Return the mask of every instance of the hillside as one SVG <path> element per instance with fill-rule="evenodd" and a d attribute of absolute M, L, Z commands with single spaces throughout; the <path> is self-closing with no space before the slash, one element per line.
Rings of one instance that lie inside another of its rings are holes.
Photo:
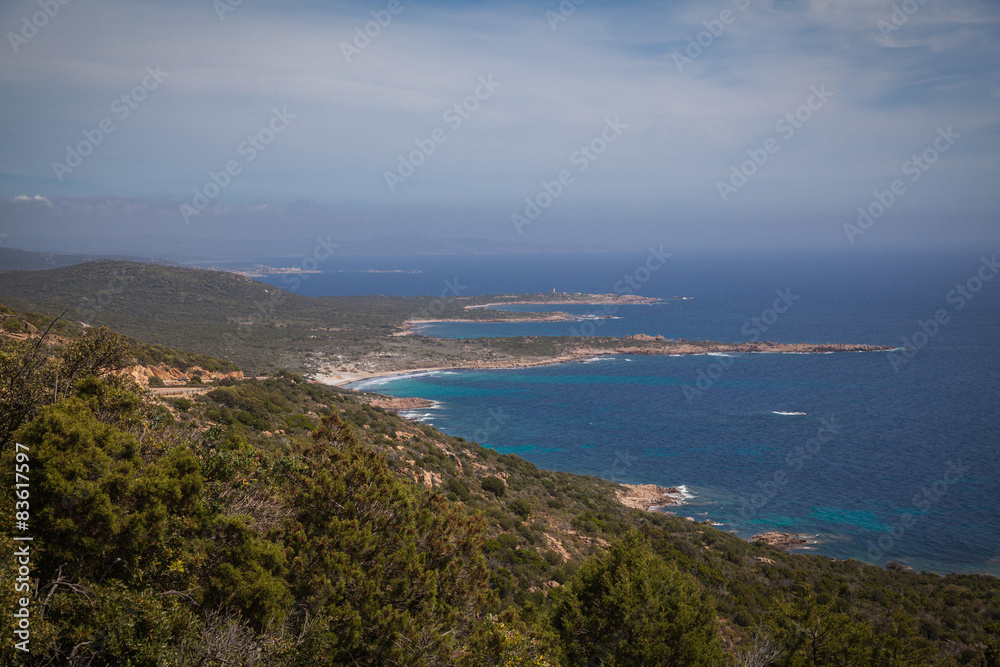
<path fill-rule="evenodd" d="M 284 357 L 302 347 L 329 342 L 347 344 L 391 328 L 390 322 L 402 322 L 409 313 L 406 301 L 375 297 L 363 298 L 312 299 L 278 289 L 232 273 L 104 260 L 44 271 L 0 272 L 0 300 L 20 309 L 55 315 L 66 311 L 65 317 L 95 326 L 106 325 L 141 340 L 180 347 L 197 348 L 255 370 L 290 361 L 293 368 L 301 364 L 301 352 L 292 361 Z M 340 334 L 348 328 L 351 334 Z"/>
<path fill-rule="evenodd" d="M 632 656 L 621 664 L 750 665 L 996 665 L 1000 659 L 1000 579 L 978 575 L 941 576 L 781 551 L 667 514 L 631 509 L 616 501 L 620 486 L 609 481 L 549 471 L 404 419 L 371 404 L 381 397 L 310 383 L 295 373 L 280 372 L 261 380 L 224 380 L 194 399 L 145 397 L 123 377 L 79 374 L 74 393 L 54 402 L 45 367 L 115 368 L 132 356 L 109 332 L 87 331 L 18 380 L 40 401 L 25 417 L 16 437 L 0 443 L 5 465 L 14 466 L 16 441 L 30 464 L 34 588 L 31 657 L 19 664 L 168 665 L 186 664 L 569 665 L 614 654 Z M 6 384 L 31 347 L 2 338 L 0 378 Z M 1 513 L 5 547 L 12 550 L 13 485 L 6 487 Z M 0 571 L 4 604 L 12 605 L 16 571 L 11 558 Z M 9 641 L 1 649 L 7 665 L 16 659 Z M 611 575 L 620 585 L 605 589 L 600 582 Z"/>
<path fill-rule="evenodd" d="M 69 266 L 77 264 L 105 259 L 113 259 L 123 261 L 139 261 L 157 264 L 169 264 L 169 262 L 153 259 L 141 259 L 121 256 L 113 257 L 83 254 L 62 254 L 39 252 L 0 247 L 0 271 L 21 271 L 44 270 Z"/>
<path fill-rule="evenodd" d="M 549 313 L 512 312 L 483 308 L 484 304 L 529 302 L 554 304 L 605 302 L 626 297 L 576 294 L 497 295 L 442 298 L 373 296 L 305 297 L 232 273 L 104 260 L 44 271 L 0 272 L 0 300 L 20 309 L 65 317 L 92 326 L 106 325 L 137 340 L 199 351 L 235 363 L 249 373 L 289 369 L 316 377 L 440 367 L 498 368 L 536 364 L 610 353 L 645 354 L 685 354 L 709 351 L 741 351 L 711 342 L 672 341 L 641 336 L 624 339 L 608 337 L 528 337 L 461 339 L 440 339 L 404 334 L 410 321 L 433 319 L 494 321 L 516 319 L 549 319 L 560 316 Z M 889 349 L 848 345 L 842 349 Z M 768 351 L 783 351 L 772 344 Z"/>

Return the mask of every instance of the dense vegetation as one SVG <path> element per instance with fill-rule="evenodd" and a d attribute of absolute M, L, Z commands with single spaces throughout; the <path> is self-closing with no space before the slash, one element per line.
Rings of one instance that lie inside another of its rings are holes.
<path fill-rule="evenodd" d="M 514 298 L 510 296 L 395 297 L 383 296 L 309 298 L 231 273 L 105 260 L 40 271 L 0 271 L 0 294 L 9 306 L 54 316 L 64 313 L 67 319 L 95 326 L 103 325 L 142 342 L 201 352 L 237 364 L 249 374 L 287 369 L 303 372 L 326 368 L 368 366 L 392 359 L 394 364 L 412 367 L 457 365 L 471 361 L 512 361 L 525 357 L 551 357 L 581 342 L 572 337 L 456 340 L 393 336 L 407 320 L 432 318 L 494 320 L 509 317 L 511 313 L 481 308 L 466 310 L 466 306 Z M 596 346 L 613 346 L 620 341 L 604 338 L 589 341 Z M 541 300 L 585 297 L 545 294 L 532 296 Z M 294 287 L 302 278 L 290 274 L 287 287 Z M 533 313 L 517 313 L 517 317 L 531 317 Z"/>
<path fill-rule="evenodd" d="M 12 614 L 0 653 L 2 664 L 131 665 L 227 664 L 504 665 L 1000 665 L 1000 580 L 987 576 L 916 573 L 809 555 L 792 555 L 675 517 L 627 509 L 614 500 L 615 483 L 538 469 L 529 463 L 405 420 L 366 403 L 367 396 L 308 382 L 296 373 L 280 372 L 262 380 L 222 381 L 201 397 L 153 399 L 125 377 L 107 373 L 136 357 L 125 338 L 93 328 L 54 347 L 0 337 L 0 395 L 7 421 L 0 443 L 3 468 L 11 472 L 25 445 L 30 468 L 31 654 L 14 649 Z M 0 504 L 1 549 L 14 553 L 16 490 L 7 483 Z M 0 566 L 0 595 L 7 610 L 16 606 L 17 562 L 7 557 Z"/>

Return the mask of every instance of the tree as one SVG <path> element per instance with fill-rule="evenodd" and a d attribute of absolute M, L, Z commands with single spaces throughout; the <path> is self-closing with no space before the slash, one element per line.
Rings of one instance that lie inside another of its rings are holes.
<path fill-rule="evenodd" d="M 509 609 L 500 617 L 490 614 L 478 625 L 470 638 L 465 654 L 460 657 L 458 663 L 464 667 L 550 667 L 551 663 L 542 652 L 538 641 L 529 636 L 523 623 Z"/>
<path fill-rule="evenodd" d="M 302 622 L 301 643 L 295 653 L 296 664 L 417 665 L 449 662 L 461 637 L 468 633 L 471 618 L 486 589 L 486 572 L 481 551 L 483 520 L 468 517 L 437 494 L 430 494 L 406 485 L 391 471 L 383 456 L 363 443 L 334 411 L 316 432 L 316 445 L 303 451 L 290 481 L 290 504 L 297 515 L 286 527 L 283 538 L 289 555 L 289 578 L 307 622 Z"/>
<path fill-rule="evenodd" d="M 56 402 L 60 396 L 70 395 L 78 381 L 90 376 L 101 377 L 109 371 L 122 369 L 131 362 L 132 350 L 126 339 L 104 327 L 89 330 L 54 355 L 49 353 L 46 343 L 48 332 L 59 318 L 55 318 L 44 333 L 32 340 L 17 340 L 0 337 L 0 451 L 10 446 L 12 436 L 19 427 L 33 417 L 41 407 Z"/>
<path fill-rule="evenodd" d="M 32 527 L 44 548 L 38 565 L 41 576 L 51 576 L 64 564 L 80 578 L 100 582 L 110 575 L 127 577 L 136 576 L 145 559 L 159 546 L 167 528 L 168 516 L 196 516 L 200 511 L 201 476 L 198 462 L 188 447 L 175 448 L 151 465 L 143 465 L 138 441 L 133 435 L 97 419 L 92 408 L 100 401 L 88 401 L 78 395 L 45 408 L 39 416 L 19 431 L 17 440 L 30 448 L 32 460 L 32 506 L 37 508 Z"/>
<path fill-rule="evenodd" d="M 614 666 L 649 665 L 686 667 L 713 666 L 725 663 L 717 632 L 714 608 L 703 596 L 697 582 L 655 554 L 644 537 L 631 529 L 625 536 L 613 543 L 605 554 L 587 560 L 559 597 L 553 613 L 553 624 L 559 636 L 569 664 Z"/>
<path fill-rule="evenodd" d="M 40 338 L 34 341 L 13 339 L 0 337 L 0 450 L 8 448 L 11 444 L 11 436 L 22 424 L 33 416 L 39 406 L 50 400 L 52 396 L 50 387 L 56 375 L 56 361 L 49 358 Z"/>

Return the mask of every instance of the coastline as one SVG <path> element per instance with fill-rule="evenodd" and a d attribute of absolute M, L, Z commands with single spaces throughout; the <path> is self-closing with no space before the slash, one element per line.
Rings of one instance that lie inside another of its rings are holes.
<path fill-rule="evenodd" d="M 466 361 L 453 364 L 411 368 L 388 368 L 375 370 L 320 372 L 313 373 L 311 377 L 322 383 L 340 387 L 364 380 L 451 370 L 494 370 L 537 367 L 578 361 L 602 356 L 617 355 L 678 356 L 763 353 L 780 354 L 823 354 L 839 352 L 872 352 L 891 351 L 894 346 L 832 343 L 822 344 L 761 342 L 755 343 L 720 343 L 698 344 L 685 341 L 673 341 L 663 342 L 641 335 L 617 340 L 622 344 L 613 348 L 602 348 L 585 345 L 575 348 L 562 355 L 538 359 L 524 358 L 499 361 Z M 628 341 L 637 342 L 652 342 L 658 344 L 644 346 L 628 345 Z"/>
<path fill-rule="evenodd" d="M 313 378 L 322 383 L 340 387 L 370 379 L 396 377 L 443 371 L 474 370 L 495 370 L 534 367 L 568 362 L 588 357 L 580 357 L 567 355 L 538 361 L 480 362 L 470 362 L 457 365 L 443 366 L 434 366 L 404 369 L 391 369 L 375 371 L 347 372 L 335 372 L 331 374 L 314 373 Z"/>
<path fill-rule="evenodd" d="M 663 302 L 661 298 L 633 295 L 619 295 L 613 294 L 599 295 L 578 293 L 572 296 L 579 298 L 568 298 L 570 295 L 558 295 L 563 298 L 545 300 L 535 299 L 522 299 L 491 303 L 470 305 L 463 306 L 465 310 L 482 309 L 498 306 L 513 305 L 605 305 L 609 304 L 620 305 L 651 305 Z"/>
<path fill-rule="evenodd" d="M 559 311 L 541 314 L 537 316 L 526 316 L 508 317 L 492 320 L 465 318 L 430 319 L 412 319 L 404 321 L 402 329 L 390 335 L 394 336 L 401 336 L 416 335 L 417 327 L 421 325 L 446 322 L 451 323 L 515 323 L 538 322 L 550 322 L 571 321 L 587 319 Z M 467 310 L 478 306 L 466 306 Z M 497 311 L 501 312 L 513 312 L 511 311 Z"/>
<path fill-rule="evenodd" d="M 596 306 L 619 305 L 652 305 L 664 302 L 661 298 L 634 295 L 604 294 L 577 294 L 558 294 L 552 299 L 528 299 L 515 297 L 506 301 L 467 305 L 463 306 L 464 310 L 482 310 L 499 306 L 522 305 L 573 305 Z M 470 318 L 412 319 L 404 321 L 402 329 L 391 335 L 396 336 L 415 335 L 417 325 L 446 322 L 456 322 L 477 323 L 481 322 L 502 323 L 580 321 L 594 318 L 574 315 L 560 311 L 542 311 L 492 319 Z M 516 313 L 516 311 L 506 311 L 498 308 L 497 313 Z"/>
<path fill-rule="evenodd" d="M 828 343 L 824 344 L 763 342 L 753 343 L 694 343 L 687 341 L 663 341 L 655 337 L 639 334 L 633 337 L 616 339 L 617 347 L 601 349 L 584 344 L 556 357 L 515 359 L 500 361 L 468 361 L 447 365 L 438 365 L 415 368 L 394 368 L 313 375 L 315 380 L 341 387 L 369 379 L 402 377 L 444 371 L 518 369 L 577 362 L 613 355 L 684 356 L 731 354 L 829 354 L 837 352 L 869 352 L 894 350 L 894 346 Z M 628 484 L 618 482 L 619 490 L 613 494 L 613 499 L 626 507 L 652 512 L 675 510 L 686 504 L 686 493 L 677 485 L 668 487 L 652 484 Z M 814 549 L 819 536 L 772 531 L 739 538 L 749 543 L 760 541 L 787 552 Z M 421 397 L 398 398 L 378 395 L 367 402 L 392 411 L 432 408 L 437 403 Z M 363 393 L 378 393 L 377 388 L 361 389 L 356 390 Z"/>

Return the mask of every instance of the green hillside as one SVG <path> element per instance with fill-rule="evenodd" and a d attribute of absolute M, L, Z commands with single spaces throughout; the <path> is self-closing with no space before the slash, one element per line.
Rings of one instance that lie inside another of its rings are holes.
<path fill-rule="evenodd" d="M 105 260 L 42 271 L 0 271 L 0 300 L 19 309 L 55 315 L 65 312 L 65 317 L 95 326 L 105 325 L 140 340 L 199 350 L 233 361 L 252 371 L 284 365 L 300 368 L 305 351 L 328 344 L 346 349 L 389 334 L 405 320 L 427 306 L 431 299 L 417 298 L 362 297 L 306 298 L 232 273 Z"/>
<path fill-rule="evenodd" d="M 23 271 L 44 270 L 63 267 L 103 259 L 114 259 L 124 261 L 143 261 L 158 264 L 172 264 L 163 260 L 149 259 L 141 259 L 125 256 L 104 256 L 84 254 L 61 254 L 29 251 L 11 248 L 0 247 L 0 271 Z"/>
<path fill-rule="evenodd" d="M 513 314 L 480 308 L 466 310 L 467 306 L 513 299 L 513 295 L 441 298 L 372 296 L 304 297 L 233 273 L 103 260 L 43 271 L 0 271 L 0 301 L 14 307 L 55 316 L 65 312 L 66 318 L 93 326 L 106 326 L 142 341 L 198 351 L 236 363 L 248 373 L 289 369 L 312 374 L 342 368 L 365 371 L 434 366 L 486 363 L 515 363 L 523 359 L 557 356 L 581 341 L 571 337 L 460 340 L 440 340 L 417 336 L 394 336 L 408 319 L 456 318 L 499 321 Z M 540 300 L 579 298 L 583 295 L 530 295 Z M 611 339 L 591 339 L 596 346 L 615 345 Z M 516 317 L 544 317 L 544 313 L 515 313 Z"/>
<path fill-rule="evenodd" d="M 19 500 L 13 484 L 4 485 L 0 514 L 3 547 L 13 554 L 16 501 L 32 534 L 30 569 L 38 585 L 16 594 L 17 562 L 9 557 L 0 568 L 0 594 L 7 609 L 29 609 L 31 654 L 20 653 L 9 639 L 0 648 L 3 664 L 174 665 L 583 665 L 971 665 L 993 667 L 1000 663 L 1000 579 L 981 575 L 934 575 L 781 551 L 669 515 L 629 509 L 615 501 L 616 483 L 543 470 L 513 455 L 504 455 L 368 405 L 372 396 L 308 382 L 295 373 L 281 372 L 262 380 L 222 381 L 200 397 L 153 399 L 123 378 L 104 374 L 135 355 L 108 330 L 89 330 L 60 348 L 0 337 L 0 399 L 24 407 L 0 444 L 4 468 L 25 464 L 31 492 Z"/>

